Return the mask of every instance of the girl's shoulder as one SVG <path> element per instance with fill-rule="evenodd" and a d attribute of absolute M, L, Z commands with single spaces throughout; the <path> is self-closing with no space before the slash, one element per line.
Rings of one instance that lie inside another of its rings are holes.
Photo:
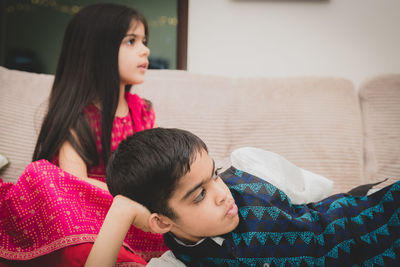
<path fill-rule="evenodd" d="M 155 114 L 150 101 L 143 99 L 139 96 L 137 94 L 133 94 L 128 92 L 125 96 L 130 110 L 130 113 L 134 122 L 135 131 L 138 131 L 146 129 L 153 128 L 155 120 Z"/>
<path fill-rule="evenodd" d="M 127 92 L 125 95 L 129 108 L 132 110 L 132 109 L 139 110 L 146 113 L 149 112 L 153 112 L 152 102 L 151 101 L 140 97 L 139 95 L 130 93 L 131 92 Z"/>
<path fill-rule="evenodd" d="M 95 104 L 91 103 L 89 104 L 83 108 L 84 114 L 89 115 L 95 115 L 100 114 L 100 110 Z"/>
<path fill-rule="evenodd" d="M 135 94 L 128 92 L 125 95 L 125 97 L 128 103 L 128 105 L 132 105 L 137 107 L 135 108 L 147 108 L 145 109 L 151 108 L 151 102 L 145 99 L 140 97 L 138 94 Z M 150 103 L 150 107 L 149 105 Z"/>
<path fill-rule="evenodd" d="M 83 112 L 86 118 L 91 122 L 93 122 L 101 120 L 101 112 L 99 108 L 95 105 L 91 103 L 85 107 L 84 106 Z"/>

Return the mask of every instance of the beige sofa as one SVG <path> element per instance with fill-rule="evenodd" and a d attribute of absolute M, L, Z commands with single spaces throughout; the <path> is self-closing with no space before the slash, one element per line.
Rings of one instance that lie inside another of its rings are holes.
<path fill-rule="evenodd" d="M 400 74 L 385 75 L 369 79 L 356 88 L 350 80 L 344 78 L 328 77 L 258 78 L 231 78 L 194 74 L 185 71 L 169 70 L 149 70 L 145 83 L 132 89 L 152 101 L 156 112 L 158 125 L 164 127 L 176 127 L 189 130 L 200 136 L 208 144 L 211 155 L 215 158 L 219 165 L 228 166 L 230 152 L 236 148 L 246 146 L 258 147 L 280 154 L 300 167 L 322 175 L 335 181 L 334 192 L 346 191 L 360 184 L 380 180 L 387 177 L 391 178 L 388 183 L 400 178 Z M 3 180 L 15 182 L 25 167 L 30 161 L 42 117 L 46 108 L 46 101 L 54 76 L 10 70 L 0 67 L 0 153 L 7 157 L 10 163 L 0 174 Z"/>

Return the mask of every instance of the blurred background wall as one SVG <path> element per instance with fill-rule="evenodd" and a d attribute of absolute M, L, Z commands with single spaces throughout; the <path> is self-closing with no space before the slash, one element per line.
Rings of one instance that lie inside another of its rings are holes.
<path fill-rule="evenodd" d="M 177 6 L 178 0 L 54 0 L 0 0 L 1 19 L 0 36 L 0 65 L 12 68 L 42 73 L 55 73 L 56 66 L 61 48 L 65 29 L 70 18 L 85 5 L 103 2 L 109 2 L 127 5 L 139 10 L 147 19 L 150 30 L 149 46 L 151 50 L 151 63 L 154 68 L 168 68 L 175 69 L 177 64 Z"/>
<path fill-rule="evenodd" d="M 312 76 L 317 75 L 346 77 L 357 83 L 372 75 L 387 73 L 400 72 L 400 0 L 189 0 L 188 22 L 187 67 L 189 72 L 238 77 L 253 76 Z M 0 0 L 0 64 L 4 65 L 6 58 L 14 53 L 26 53 L 27 57 L 34 58 L 41 72 L 54 73 L 65 27 L 70 17 L 83 5 L 98 2 L 114 2 L 130 5 L 141 11 L 147 18 L 151 28 L 149 45 L 153 62 L 164 68 L 176 69 L 177 29 L 177 0 L 33 0 Z"/>
<path fill-rule="evenodd" d="M 233 76 L 290 76 L 311 75 L 340 76 L 348 78 L 358 83 L 369 76 L 383 73 L 400 72 L 400 0 L 205 0 L 189 0 L 188 47 L 188 70 L 192 72 Z"/>

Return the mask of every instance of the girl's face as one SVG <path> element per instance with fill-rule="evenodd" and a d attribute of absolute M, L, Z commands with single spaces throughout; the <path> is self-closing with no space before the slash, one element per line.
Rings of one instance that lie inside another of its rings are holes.
<path fill-rule="evenodd" d="M 149 64 L 148 59 L 150 52 L 149 48 L 145 45 L 146 41 L 145 30 L 144 25 L 140 22 L 136 23 L 132 23 L 132 25 L 123 39 L 120 46 L 118 62 L 119 67 L 120 83 L 121 86 L 138 84 L 142 83 Z"/>

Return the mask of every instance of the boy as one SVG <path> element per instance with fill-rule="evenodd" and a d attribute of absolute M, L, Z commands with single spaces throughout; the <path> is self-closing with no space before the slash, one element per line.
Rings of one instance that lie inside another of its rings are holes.
<path fill-rule="evenodd" d="M 116 197 L 88 259 L 88 264 L 98 261 L 112 264 L 117 255 L 125 234 L 131 223 L 144 230 L 164 234 L 164 241 L 178 259 L 189 266 L 212 266 L 216 265 L 233 266 L 344 266 L 381 264 L 387 266 L 398 266 L 400 251 L 400 186 L 399 182 L 383 189 L 367 197 L 356 197 L 344 194 L 334 195 L 322 201 L 307 205 L 293 205 L 284 193 L 267 182 L 232 167 L 218 176 L 215 165 L 208 154 L 206 145 L 196 136 L 184 130 L 156 128 L 137 133 L 120 144 L 110 161 L 107 171 L 107 184 L 111 193 Z"/>

